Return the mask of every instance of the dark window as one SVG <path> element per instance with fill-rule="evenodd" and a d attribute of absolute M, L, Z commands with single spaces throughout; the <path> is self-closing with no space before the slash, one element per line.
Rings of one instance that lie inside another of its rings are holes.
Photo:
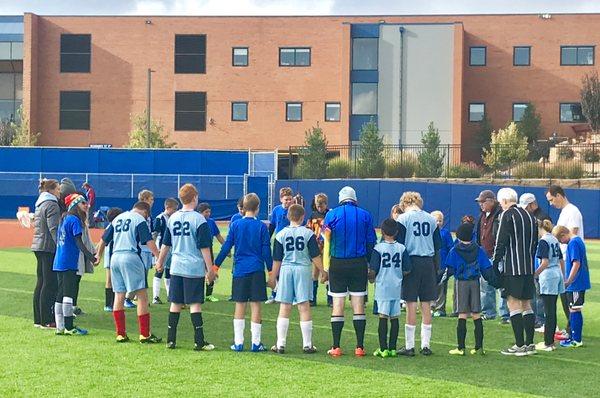
<path fill-rule="evenodd" d="M 311 66 L 311 48 L 279 48 L 279 66 Z"/>
<path fill-rule="evenodd" d="M 355 38 L 352 42 L 352 70 L 378 70 L 378 46 L 379 38 Z"/>
<path fill-rule="evenodd" d="M 592 46 L 561 46 L 561 65 L 594 65 L 594 56 L 595 48 Z"/>
<path fill-rule="evenodd" d="M 234 121 L 247 121 L 248 119 L 248 103 L 246 102 L 232 102 L 232 111 L 231 120 Z"/>
<path fill-rule="evenodd" d="M 340 121 L 341 111 L 341 104 L 339 103 L 325 103 L 325 121 L 328 122 L 338 122 Z"/>
<path fill-rule="evenodd" d="M 90 91 L 60 91 L 60 113 L 59 130 L 90 130 Z"/>
<path fill-rule="evenodd" d="M 485 113 L 485 104 L 483 103 L 470 103 L 469 106 L 469 122 L 479 122 L 483 120 Z"/>
<path fill-rule="evenodd" d="M 377 114 L 378 87 L 378 83 L 352 83 L 352 115 L 373 115 Z"/>
<path fill-rule="evenodd" d="M 206 131 L 206 92 L 175 92 L 175 131 Z"/>
<path fill-rule="evenodd" d="M 61 60 L 60 61 L 60 68 L 61 73 L 90 73 L 91 57 L 91 34 L 61 34 L 60 51 Z"/>
<path fill-rule="evenodd" d="M 248 58 L 249 51 L 247 47 L 234 47 L 232 50 L 232 65 L 235 66 L 248 66 L 249 62 L 248 61 L 249 56 Z"/>
<path fill-rule="evenodd" d="M 286 105 L 286 121 L 302 121 L 302 103 L 298 102 L 287 102 Z"/>
<path fill-rule="evenodd" d="M 526 103 L 513 103 L 513 108 L 512 113 L 513 115 L 512 120 L 515 122 L 519 122 L 521 121 L 526 108 L 527 108 L 528 104 Z"/>
<path fill-rule="evenodd" d="M 469 64 L 471 66 L 485 66 L 486 64 L 486 47 L 470 47 L 470 51 Z"/>
<path fill-rule="evenodd" d="M 560 122 L 565 123 L 582 123 L 587 122 L 582 112 L 581 103 L 560 103 Z"/>
<path fill-rule="evenodd" d="M 525 46 L 520 46 L 516 47 L 513 47 L 513 66 L 530 66 L 530 57 L 531 47 Z"/>
<path fill-rule="evenodd" d="M 175 73 L 206 73 L 206 35 L 175 35 Z"/>

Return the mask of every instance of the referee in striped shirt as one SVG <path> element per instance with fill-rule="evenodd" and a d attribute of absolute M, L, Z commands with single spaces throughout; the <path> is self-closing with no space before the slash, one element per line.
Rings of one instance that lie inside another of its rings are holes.
<path fill-rule="evenodd" d="M 507 298 L 510 312 L 510 319 L 516 343 L 500 352 L 505 355 L 525 356 L 535 354 L 535 345 L 533 345 L 535 316 L 531 306 L 531 301 L 535 293 L 534 276 L 534 258 L 538 241 L 538 229 L 535 217 L 525 210 L 517 206 L 517 192 L 511 188 L 503 188 L 498 191 L 497 199 L 504 211 L 501 215 L 494 253 L 492 261 L 495 270 L 504 259 L 504 266 L 501 270 L 503 286 L 503 297 Z"/>

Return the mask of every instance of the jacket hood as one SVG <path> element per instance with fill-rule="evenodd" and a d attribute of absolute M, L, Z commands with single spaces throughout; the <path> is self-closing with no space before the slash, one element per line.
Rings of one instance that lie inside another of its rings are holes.
<path fill-rule="evenodd" d="M 472 242 L 466 244 L 459 242 L 455 249 L 458 254 L 462 257 L 465 262 L 470 263 L 476 260 L 478 256 L 478 251 L 479 247 L 476 243 Z"/>
<path fill-rule="evenodd" d="M 58 203 L 58 199 L 52 194 L 48 192 L 42 192 L 38 198 L 35 204 L 36 207 L 43 203 L 43 202 L 50 201 L 54 201 Z"/>

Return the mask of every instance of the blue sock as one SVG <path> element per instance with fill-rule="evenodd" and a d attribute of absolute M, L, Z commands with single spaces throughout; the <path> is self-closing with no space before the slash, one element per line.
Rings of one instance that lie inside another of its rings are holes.
<path fill-rule="evenodd" d="M 579 310 L 578 312 L 572 312 L 570 315 L 570 321 L 572 333 L 571 336 L 572 339 L 578 342 L 582 342 L 582 338 L 583 318 L 582 314 Z"/>

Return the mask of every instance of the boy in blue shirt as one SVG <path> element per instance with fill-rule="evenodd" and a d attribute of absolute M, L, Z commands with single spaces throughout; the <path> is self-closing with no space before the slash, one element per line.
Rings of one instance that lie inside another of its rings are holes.
<path fill-rule="evenodd" d="M 440 233 L 441 238 L 440 259 L 440 264 L 444 264 L 444 263 L 449 252 L 452 248 L 454 244 L 450 231 L 444 226 L 444 214 L 440 211 L 437 210 L 430 213 L 436 220 Z M 445 280 L 438 288 L 438 297 L 432 304 L 433 317 L 446 317 L 446 303 L 447 299 L 448 280 Z"/>
<path fill-rule="evenodd" d="M 450 350 L 449 355 L 465 355 L 466 321 L 470 313 L 474 322 L 475 348 L 470 351 L 471 355 L 479 354 L 484 355 L 483 344 L 483 325 L 481 317 L 480 282 L 480 276 L 492 284 L 494 276 L 491 263 L 484 250 L 472 240 L 474 225 L 470 223 L 463 223 L 458 227 L 456 234 L 459 241 L 456 246 L 452 248 L 440 270 L 440 275 L 447 276 L 452 273 L 456 281 L 456 300 L 458 316 L 457 333 L 457 348 Z"/>
<path fill-rule="evenodd" d="M 237 205 L 238 213 L 234 214 L 231 218 L 230 220 L 230 224 L 242 218 L 243 218 L 244 213 L 243 206 L 243 197 L 242 197 L 238 199 Z"/>
<path fill-rule="evenodd" d="M 243 218 L 231 224 L 227 237 L 215 261 L 216 272 L 219 268 L 230 251 L 235 246 L 232 286 L 232 301 L 236 302 L 233 322 L 234 330 L 234 342 L 230 348 L 238 352 L 243 351 L 244 344 L 245 315 L 247 303 L 250 302 L 251 312 L 251 326 L 252 340 L 251 351 L 256 352 L 266 351 L 261 341 L 261 304 L 266 298 L 266 283 L 264 270 L 265 266 L 270 273 L 272 266 L 272 261 L 269 232 L 265 224 L 256 218 L 259 210 L 260 200 L 256 194 L 250 193 L 244 197 L 243 207 L 245 214 Z"/>
<path fill-rule="evenodd" d="M 171 251 L 171 282 L 169 294 L 170 308 L 168 326 L 167 348 L 176 349 L 176 342 L 177 328 L 181 310 L 183 305 L 189 305 L 191 319 L 194 330 L 195 351 L 213 351 L 215 346 L 205 341 L 201 305 L 204 301 L 204 292 L 205 280 L 211 282 L 214 278 L 210 249 L 212 240 L 209 228 L 204 216 L 195 211 L 198 203 L 198 190 L 191 184 L 184 184 L 179 191 L 179 197 L 184 207 L 170 216 L 156 267 L 158 271 L 162 271 L 167 256 Z"/>
<path fill-rule="evenodd" d="M 210 251 L 211 257 L 214 262 L 214 253 L 213 248 L 214 238 L 216 238 L 219 243 L 223 246 L 224 240 L 218 227 L 214 219 L 211 218 L 211 208 L 209 203 L 204 202 L 199 204 L 197 210 L 200 214 L 204 216 L 207 222 L 210 231 L 211 237 L 211 242 Z M 219 300 L 217 297 L 213 296 L 214 286 L 215 280 L 206 285 L 206 301 L 211 302 L 218 302 Z"/>
<path fill-rule="evenodd" d="M 179 206 L 179 202 L 174 198 L 167 198 L 164 203 L 164 211 L 155 218 L 153 225 L 153 234 L 158 249 L 160 250 L 167 230 L 167 224 L 170 216 L 175 212 L 176 212 Z M 153 299 L 152 304 L 164 304 L 160 298 L 161 282 L 164 273 L 164 282 L 166 291 L 168 297 L 170 284 L 170 255 L 167 255 L 163 268 L 160 272 L 156 269 L 153 281 Z"/>
<path fill-rule="evenodd" d="M 565 267 L 565 280 L 564 284 L 570 309 L 570 320 L 571 334 L 570 339 L 561 341 L 561 347 L 581 347 L 583 344 L 582 340 L 583 318 L 581 311 L 584 305 L 585 291 L 591 289 L 590 277 L 585 244 L 579 236 L 575 235 L 567 228 L 563 226 L 558 226 L 553 229 L 553 234 L 561 244 L 567 244 Z"/>
<path fill-rule="evenodd" d="M 395 237 L 398 232 L 398 223 L 392 219 L 386 219 L 382 224 L 381 228 L 383 240 L 375 246 L 369 264 L 369 280 L 375 283 L 375 299 L 378 305 L 379 323 L 378 333 L 380 346 L 373 354 L 381 358 L 396 357 L 397 340 L 399 331 L 399 317 L 401 310 L 401 291 L 403 276 L 410 272 L 410 260 L 405 246 L 395 241 Z M 388 319 L 390 323 L 390 333 L 388 341 Z"/>

